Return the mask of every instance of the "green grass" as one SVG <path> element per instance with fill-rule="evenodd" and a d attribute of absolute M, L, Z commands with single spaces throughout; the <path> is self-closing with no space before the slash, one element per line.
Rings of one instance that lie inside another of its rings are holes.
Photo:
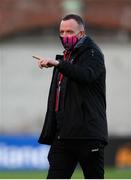
<path fill-rule="evenodd" d="M 0 172 L 0 179 L 42 179 L 46 178 L 47 172 L 48 171 L 6 171 L 4 172 Z M 130 179 L 131 177 L 131 169 L 122 169 L 110 168 L 106 168 L 105 171 L 105 178 L 108 179 Z M 81 170 L 82 169 L 76 169 L 72 177 L 72 179 L 80 179 L 84 178 L 83 174 Z"/>

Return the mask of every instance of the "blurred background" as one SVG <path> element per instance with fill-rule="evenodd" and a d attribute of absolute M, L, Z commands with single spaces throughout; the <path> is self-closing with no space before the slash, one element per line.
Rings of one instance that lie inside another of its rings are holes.
<path fill-rule="evenodd" d="M 37 61 L 31 57 L 34 55 L 51 58 L 55 58 L 55 54 L 61 54 L 63 49 L 59 40 L 59 24 L 62 17 L 69 13 L 73 13 L 81 15 L 86 23 L 86 33 L 90 36 L 98 43 L 104 54 L 107 71 L 107 80 L 106 84 L 107 92 L 107 110 L 109 133 L 109 144 L 106 148 L 105 156 L 106 174 L 106 178 L 118 178 L 122 177 L 121 173 L 123 172 L 123 178 L 130 178 L 131 162 L 131 0 L 55 0 L 0 0 L 0 177 L 4 177 L 8 175 L 7 171 L 13 170 L 13 172 L 22 171 L 46 171 L 48 167 L 47 157 L 49 146 L 39 145 L 37 141 L 42 128 L 46 109 L 49 87 L 52 73 L 52 69 L 40 70 L 37 66 Z M 113 176 L 115 169 L 117 176 Z M 14 176 L 9 173 L 10 178 Z M 39 173 L 36 178 L 40 177 Z"/>

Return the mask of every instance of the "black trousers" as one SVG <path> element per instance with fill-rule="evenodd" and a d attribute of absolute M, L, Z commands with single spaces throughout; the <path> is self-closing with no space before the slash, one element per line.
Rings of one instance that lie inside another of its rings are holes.
<path fill-rule="evenodd" d="M 49 151 L 48 157 L 49 165 L 49 169 L 47 177 L 47 179 L 70 179 L 77 165 L 77 163 L 79 163 L 83 171 L 84 177 L 87 179 L 104 179 L 104 146 L 100 143 L 94 141 L 93 143 L 86 140 L 60 140 L 56 139 L 52 145 Z"/>

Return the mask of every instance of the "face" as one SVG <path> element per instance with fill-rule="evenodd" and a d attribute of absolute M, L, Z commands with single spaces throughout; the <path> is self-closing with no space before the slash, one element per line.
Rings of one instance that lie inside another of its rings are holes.
<path fill-rule="evenodd" d="M 84 33 L 84 31 L 81 27 L 74 19 L 69 19 L 71 20 L 61 21 L 60 26 L 60 36 L 63 37 L 67 36 L 71 37 L 72 36 L 77 35 L 78 39 L 79 38 L 83 37 Z"/>

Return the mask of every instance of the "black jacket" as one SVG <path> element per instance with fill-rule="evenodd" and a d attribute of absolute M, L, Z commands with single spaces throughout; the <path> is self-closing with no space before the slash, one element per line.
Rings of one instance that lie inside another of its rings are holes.
<path fill-rule="evenodd" d="M 101 51 L 98 46 L 94 43 L 92 39 L 88 37 L 85 37 L 78 42 L 74 49 L 72 53 L 72 61 L 63 61 L 63 56 L 57 56 L 60 60 L 59 65 L 54 70 L 50 89 L 48 103 L 47 111 L 43 128 L 39 140 L 40 143 L 47 144 L 51 144 L 55 135 L 56 125 L 55 112 L 54 103 L 55 105 L 56 82 L 57 76 L 60 71 L 66 79 L 66 90 L 64 96 L 65 101 L 64 102 L 64 109 L 61 113 L 61 128 L 59 134 L 59 138 L 64 139 L 78 139 L 99 140 L 106 144 L 108 140 L 107 125 L 106 110 L 105 83 L 106 71 L 104 61 L 104 57 Z M 46 138 L 45 134 L 47 135 L 52 132 L 52 139 L 48 141 Z M 49 130 L 50 126 L 53 127 L 53 130 Z"/>

